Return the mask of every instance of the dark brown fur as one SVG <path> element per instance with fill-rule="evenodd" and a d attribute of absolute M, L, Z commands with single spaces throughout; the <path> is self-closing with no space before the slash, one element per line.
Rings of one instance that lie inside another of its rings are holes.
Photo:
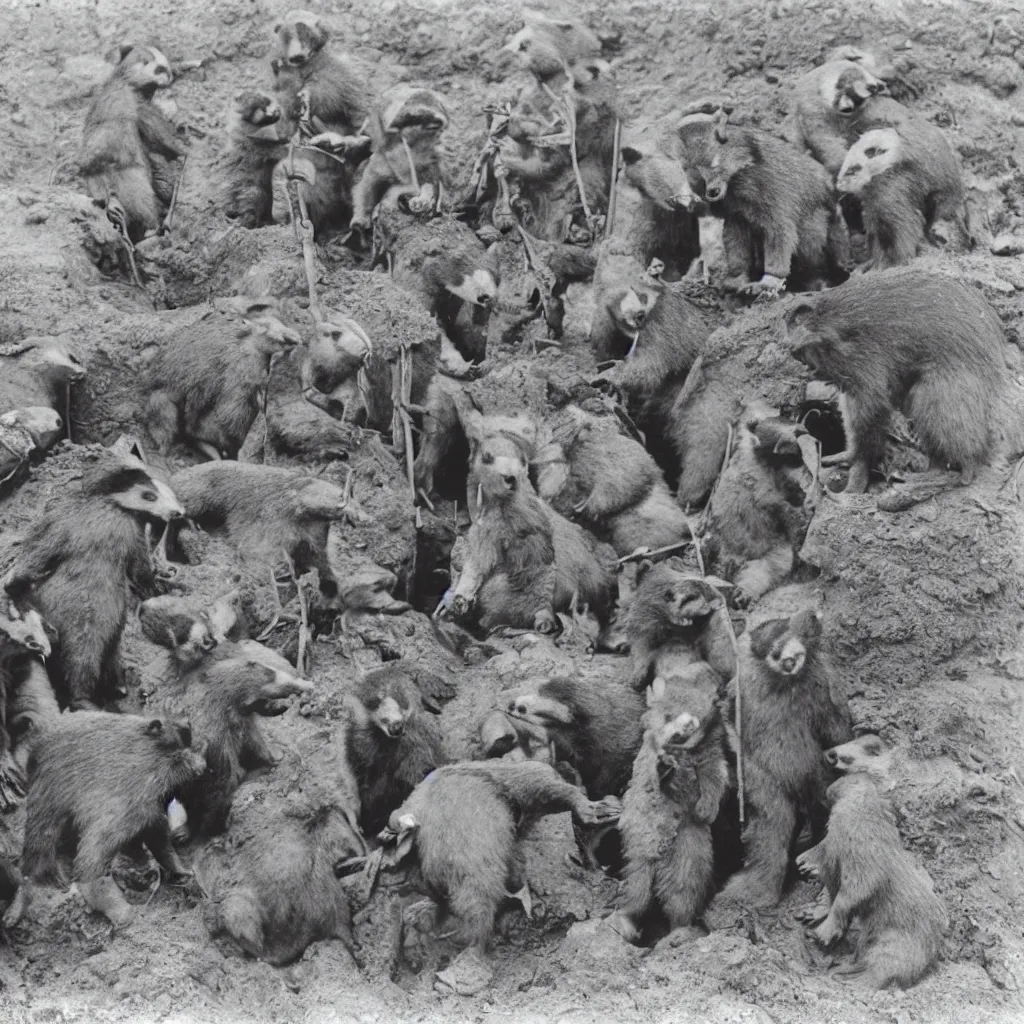
<path fill-rule="evenodd" d="M 608 795 L 621 796 L 627 786 L 642 736 L 641 718 L 644 711 L 643 697 L 620 682 L 595 680 L 587 682 L 574 678 L 555 678 L 542 683 L 537 691 L 520 694 L 509 701 L 508 714 L 528 727 L 543 729 L 554 748 L 557 760 L 571 766 L 579 776 L 589 798 L 596 800 Z"/>
<path fill-rule="evenodd" d="M 851 469 L 846 491 L 859 494 L 867 489 L 870 473 L 883 454 L 888 423 L 894 409 L 906 413 L 925 453 L 939 465 L 959 468 L 963 482 L 968 484 L 996 451 L 1007 386 L 1003 331 L 998 317 L 979 292 L 950 277 L 907 268 L 867 274 L 792 309 L 786 318 L 791 353 L 821 379 L 837 385 L 842 392 L 847 451 L 831 460 L 850 459 Z"/>
<path fill-rule="evenodd" d="M 259 726 L 258 716 L 280 714 L 285 708 L 281 701 L 292 695 L 308 692 L 312 685 L 287 672 L 276 670 L 247 656 L 245 649 L 226 642 L 181 679 L 182 694 L 168 701 L 169 711 L 187 716 L 197 741 L 205 746 L 207 766 L 202 776 L 181 789 L 178 795 L 188 814 L 190 835 L 206 837 L 225 831 L 234 793 L 249 770 L 272 766 L 277 760 Z"/>
<path fill-rule="evenodd" d="M 551 128 L 559 116 L 544 86 L 560 95 L 568 71 L 576 85 L 571 94 L 575 109 L 577 158 L 591 212 L 602 213 L 607 207 L 617 113 L 616 85 L 606 65 L 596 57 L 600 47 L 592 33 L 579 23 L 554 21 L 543 17 L 534 19 L 504 47 L 516 54 L 535 79 L 515 103 L 500 156 L 524 207 L 521 211 L 524 227 L 543 240 L 558 242 L 565 240 L 567 224 L 579 206 L 578 188 L 572 167 L 569 146 L 536 146 L 535 138 L 567 127 Z"/>
<path fill-rule="evenodd" d="M 869 266 L 885 268 L 910 262 L 930 238 L 936 220 L 952 221 L 960 233 L 959 242 L 969 241 L 964 204 L 965 190 L 957 159 L 941 130 L 923 121 L 909 118 L 898 126 L 870 130 L 852 144 L 840 170 L 837 186 L 840 192 L 853 194 L 860 200 L 868 246 Z"/>
<path fill-rule="evenodd" d="M 729 598 L 736 607 L 746 607 L 783 582 L 792 571 L 809 522 L 809 513 L 804 511 L 803 456 L 797 439 L 806 432 L 802 426 L 776 418 L 754 418 L 741 422 L 738 443 L 714 493 L 710 507 L 706 540 L 709 559 L 717 574 L 736 584 Z"/>
<path fill-rule="evenodd" d="M 116 692 L 121 683 L 120 638 L 133 595 L 147 596 L 159 589 L 144 527 L 149 520 L 165 521 L 182 513 L 181 507 L 167 485 L 155 482 L 144 465 L 136 459 L 106 456 L 85 474 L 77 493 L 72 493 L 46 514 L 23 544 L 18 559 L 4 580 L 5 589 L 14 599 L 27 599 L 60 634 L 47 667 L 62 705 L 90 708 L 103 692 Z"/>
<path fill-rule="evenodd" d="M 54 409 L 63 415 L 65 411 L 65 387 L 79 381 L 86 374 L 86 368 L 58 338 L 39 336 L 25 338 L 18 342 L 0 346 L 0 414 L 13 410 L 41 406 Z"/>
<path fill-rule="evenodd" d="M 486 248 L 469 226 L 447 215 L 424 219 L 385 205 L 378 209 L 374 247 L 377 255 L 390 254 L 393 260 L 393 272 L 396 283 L 419 297 L 424 305 L 437 320 L 462 360 L 482 361 L 486 356 L 487 326 L 497 295 L 500 278 L 497 247 Z M 444 366 L 448 357 L 443 349 L 441 360 Z"/>
<path fill-rule="evenodd" d="M 519 842 L 538 818 L 569 810 L 580 825 L 614 824 L 620 804 L 613 796 L 598 803 L 590 802 L 582 792 L 561 778 L 551 766 L 538 762 L 478 761 L 445 766 L 432 773 L 391 816 L 388 829 L 390 839 L 397 838 L 399 854 L 415 848 L 422 885 L 439 906 L 456 917 L 460 941 L 485 949 L 489 944 L 497 913 L 508 894 L 518 891 L 524 883 L 522 855 Z"/>
<path fill-rule="evenodd" d="M 472 475 L 479 483 L 483 505 L 468 533 L 467 556 L 453 599 L 453 612 L 464 616 L 475 600 L 482 629 L 503 625 L 552 632 L 558 628 L 555 612 L 569 611 L 575 601 L 580 608 L 587 605 L 603 625 L 608 621 L 614 600 L 615 580 L 597 561 L 592 542 L 580 527 L 566 521 L 536 496 L 528 479 L 526 461 L 520 448 L 500 434 L 474 441 L 471 456 Z"/>
<path fill-rule="evenodd" d="M 91 903 L 93 888 L 108 871 L 113 858 L 120 849 L 141 840 L 172 878 L 186 873 L 171 845 L 166 813 L 167 802 L 176 791 L 199 776 L 206 766 L 203 756 L 192 748 L 188 728 L 174 721 L 98 712 L 81 712 L 63 718 L 39 743 L 29 762 L 29 781 L 22 866 L 27 879 L 46 884 L 66 884 L 58 858 L 66 841 L 75 844 L 73 877 Z M 117 919 L 127 909 L 121 896 L 121 907 L 106 907 Z"/>
<path fill-rule="evenodd" d="M 386 824 L 390 815 L 428 774 L 446 761 L 440 728 L 431 711 L 440 712 L 436 705 L 430 708 L 415 680 L 415 670 L 396 664 L 371 672 L 355 685 L 351 715 L 347 730 L 347 752 L 350 766 L 358 784 L 360 801 L 360 824 L 365 836 L 375 836 Z"/>
<path fill-rule="evenodd" d="M 148 429 L 161 453 L 166 453 L 176 439 L 186 440 L 200 447 L 203 452 L 214 457 L 235 458 L 260 410 L 273 356 L 301 342 L 299 336 L 266 312 L 248 319 L 212 309 L 183 333 L 166 340 L 150 366 L 145 387 L 146 397 L 145 416 Z"/>
<path fill-rule="evenodd" d="M 365 852 L 365 847 L 345 814 L 336 807 L 324 806 L 299 822 L 282 816 L 269 819 L 259 833 L 245 844 L 228 864 L 211 849 L 196 865 L 197 876 L 210 897 L 203 907 L 203 920 L 211 936 L 228 933 L 247 954 L 277 966 L 284 966 L 298 959 L 312 942 L 336 938 L 343 942 L 357 964 L 362 964 L 352 932 L 351 913 L 345 891 L 335 874 L 336 866 Z"/>
<path fill-rule="evenodd" d="M 671 666 L 693 662 L 706 662 L 717 672 L 723 684 L 733 677 L 736 669 L 736 662 L 726 620 L 725 602 L 713 587 L 693 575 L 678 558 L 670 558 L 644 571 L 625 618 L 625 627 L 632 655 L 632 681 L 634 689 L 641 691 L 657 676 L 666 674 L 658 659 L 664 657 Z"/>
<path fill-rule="evenodd" d="M 681 508 L 691 510 L 704 504 L 721 472 L 729 444 L 730 426 L 736 423 L 741 411 L 729 363 L 718 363 L 699 357 L 692 367 L 672 407 L 672 433 L 670 438 L 679 469 L 676 497 Z"/>
<path fill-rule="evenodd" d="M 300 346 L 274 362 L 270 372 L 268 384 L 266 417 L 269 448 L 278 455 L 311 462 L 348 457 L 359 442 L 360 432 L 355 424 L 335 418 L 330 412 L 337 407 L 329 391 L 332 375 L 317 373 L 317 363 L 310 350 Z M 307 385 L 303 379 L 312 378 L 314 386 L 325 400 L 315 404 L 307 400 L 303 393 Z"/>
<path fill-rule="evenodd" d="M 0 811 L 10 811 L 25 793 L 25 780 L 17 750 L 16 735 L 12 737 L 13 722 L 19 706 L 19 693 L 29 682 L 33 672 L 51 652 L 51 642 L 46 625 L 34 609 L 20 609 L 4 595 L 0 595 Z"/>
<path fill-rule="evenodd" d="M 329 598 L 337 594 L 337 582 L 327 557 L 327 543 L 330 524 L 345 516 L 344 491 L 336 485 L 293 469 L 239 463 L 224 460 L 192 467 L 176 474 L 171 480 L 189 518 L 205 529 L 224 531 L 235 546 L 246 553 L 248 559 L 259 559 L 271 565 L 279 565 L 284 551 L 291 558 L 299 575 L 313 568 L 319 572 L 321 592 Z"/>
<path fill-rule="evenodd" d="M 718 674 L 703 662 L 695 662 L 685 675 L 656 681 L 648 697 L 650 709 L 645 716 L 643 742 L 636 757 L 631 781 L 624 796 L 620 823 L 626 858 L 623 905 L 615 920 L 617 929 L 626 939 L 637 940 L 652 914 L 663 914 L 670 930 L 696 923 L 713 893 L 713 862 L 711 828 L 729 784 L 722 725 L 717 705 Z"/>
<path fill-rule="evenodd" d="M 612 545 L 619 556 L 625 556 L 644 546 L 653 550 L 678 542 L 690 533 L 684 514 L 672 498 L 657 464 L 639 442 L 625 435 L 616 417 L 591 415 L 574 405 L 564 410 L 554 427 L 554 444 L 551 451 L 545 449 L 538 457 L 538 492 L 559 514 L 580 517 L 596 536 Z"/>
<path fill-rule="evenodd" d="M 181 670 L 188 670 L 202 662 L 217 645 L 219 641 L 215 628 L 205 613 L 195 611 L 185 598 L 175 595 L 161 595 L 145 600 L 140 604 L 138 615 L 142 634 L 147 640 L 172 652 L 175 664 Z"/>
<path fill-rule="evenodd" d="M 825 824 L 825 792 L 831 780 L 823 750 L 852 738 L 852 724 L 843 686 L 823 637 L 819 615 L 805 610 L 788 619 L 768 620 L 755 628 L 741 647 L 740 674 L 742 689 L 742 754 L 748 822 L 743 835 L 745 858 L 743 870 L 732 878 L 716 900 L 716 905 L 736 903 L 759 908 L 776 906 L 781 896 L 791 849 L 801 815 L 809 819 L 815 837 L 820 836 Z M 735 704 L 735 687 L 730 685 L 730 700 Z M 736 720 L 732 708 L 728 718 Z"/>
<path fill-rule="evenodd" d="M 938 960 L 948 922 L 946 910 L 934 892 L 931 878 L 902 847 L 891 806 L 881 795 L 874 781 L 863 775 L 851 775 L 832 783 L 827 793 L 831 808 L 826 838 L 796 859 L 801 872 L 823 881 L 831 904 L 822 907 L 812 935 L 827 947 L 842 937 L 853 919 L 859 922 L 853 957 L 835 969 L 834 975 L 857 978 L 870 988 L 908 987 L 917 983 Z"/>
<path fill-rule="evenodd" d="M 153 51 L 146 47 L 127 47 L 109 80 L 97 93 L 85 119 L 82 144 L 78 154 L 78 164 L 92 198 L 103 201 L 116 196 L 126 211 L 130 238 L 136 241 L 159 227 L 161 212 L 153 184 L 149 151 L 171 159 L 183 154 L 170 126 L 156 108 L 150 105 L 150 98 L 157 87 L 165 83 L 154 67 Z"/>
<path fill-rule="evenodd" d="M 373 142 L 373 153 L 361 169 L 353 193 L 352 226 L 370 230 L 372 210 L 391 188 L 400 187 L 410 191 L 409 208 L 415 214 L 426 213 L 434 207 L 439 198 L 442 176 L 438 146 L 441 134 L 448 124 L 448 115 L 441 97 L 431 90 L 402 84 L 385 91 L 370 118 L 369 128 Z M 419 185 L 418 193 L 412 187 L 410 155 Z"/>
<path fill-rule="evenodd" d="M 292 109 L 296 92 L 305 89 L 309 95 L 309 111 L 317 131 L 332 131 L 344 136 L 355 135 L 370 111 L 372 102 L 369 86 L 350 61 L 328 51 L 325 47 L 331 34 L 319 16 L 300 11 L 291 11 L 275 27 L 277 46 L 274 58 L 289 72 L 288 79 L 278 84 L 282 90 L 281 105 L 286 110 Z"/>
<path fill-rule="evenodd" d="M 695 192 L 710 205 L 710 213 L 724 219 L 723 235 L 730 286 L 746 289 L 751 282 L 763 282 L 769 292 L 776 290 L 779 281 L 791 290 L 807 290 L 844 279 L 846 228 L 837 212 L 832 183 L 819 163 L 765 132 L 725 124 L 724 116 L 714 121 L 689 120 L 678 128 L 682 159 Z"/>
<path fill-rule="evenodd" d="M 287 153 L 287 143 L 294 132 L 294 127 L 275 98 L 264 93 L 247 91 L 237 97 L 229 122 L 230 146 L 225 165 L 227 184 L 225 192 L 225 214 L 247 228 L 256 228 L 272 223 L 274 169 Z"/>
<path fill-rule="evenodd" d="M 656 133 L 636 134 L 621 145 L 622 179 L 640 193 L 641 201 L 625 236 L 630 251 L 645 268 L 656 258 L 665 264 L 665 278 L 672 281 L 684 275 L 701 253 L 697 208 L 704 209 L 690 187 L 685 169 L 674 153 L 675 141 Z"/>
<path fill-rule="evenodd" d="M 684 420 L 685 408 L 678 402 L 685 383 L 708 338 L 709 331 L 698 311 L 678 288 L 657 281 L 644 274 L 609 311 L 620 337 L 633 339 L 630 347 L 619 354 L 626 356 L 604 376 L 626 395 L 634 420 L 647 437 L 648 448 L 674 483 L 676 476 L 687 472 L 687 459 L 692 449 Z M 622 323 L 623 311 L 630 313 L 630 323 Z"/>
<path fill-rule="evenodd" d="M 802 76 L 795 85 L 792 142 L 809 150 L 811 154 L 834 178 L 843 162 L 849 143 L 846 137 L 847 124 L 852 112 L 870 97 L 885 91 L 886 83 L 873 72 L 873 68 L 859 61 L 847 60 L 830 60 Z"/>

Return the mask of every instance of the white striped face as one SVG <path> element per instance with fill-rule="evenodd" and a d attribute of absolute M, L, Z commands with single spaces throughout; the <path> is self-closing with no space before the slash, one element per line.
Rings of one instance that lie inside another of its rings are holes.
<path fill-rule="evenodd" d="M 448 291 L 469 303 L 486 308 L 492 307 L 497 298 L 498 283 L 492 272 L 479 268 L 467 277 L 463 277 L 459 282 L 444 285 Z"/>
<path fill-rule="evenodd" d="M 841 193 L 860 194 L 872 180 L 886 173 L 899 163 L 903 152 L 902 140 L 895 129 L 887 128 L 869 131 L 859 138 L 850 148 L 838 174 L 836 187 Z"/>

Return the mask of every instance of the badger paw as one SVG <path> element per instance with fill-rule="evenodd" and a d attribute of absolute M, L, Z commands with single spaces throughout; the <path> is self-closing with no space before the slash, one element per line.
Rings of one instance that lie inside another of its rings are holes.
<path fill-rule="evenodd" d="M 539 633 L 546 635 L 553 635 L 559 632 L 560 626 L 557 618 L 550 609 L 544 609 L 537 612 L 534 619 L 534 630 Z"/>
<path fill-rule="evenodd" d="M 811 926 L 819 924 L 827 915 L 829 908 L 827 903 L 824 904 L 820 903 L 809 903 L 798 909 L 794 914 L 794 918 L 799 922 L 806 925 Z"/>
<path fill-rule="evenodd" d="M 604 825 L 611 824 L 617 821 L 621 813 L 622 807 L 621 802 L 617 797 L 609 796 L 597 801 L 588 801 L 580 807 L 577 816 L 579 823 L 585 825 Z"/>
<path fill-rule="evenodd" d="M 831 916 L 826 916 L 822 923 L 813 929 L 811 933 L 817 942 L 824 947 L 829 947 L 842 937 L 842 929 L 836 924 Z"/>
<path fill-rule="evenodd" d="M 812 855 L 813 849 L 802 852 L 796 859 L 797 868 L 803 878 L 813 880 L 819 879 L 820 870 L 816 860 Z"/>
<path fill-rule="evenodd" d="M 759 281 L 749 283 L 739 290 L 741 293 L 751 295 L 755 297 L 765 296 L 770 297 L 777 296 L 786 289 L 786 282 L 784 278 L 780 278 L 765 273 Z"/>
<path fill-rule="evenodd" d="M 640 936 L 640 931 L 634 923 L 625 913 L 617 912 L 607 919 L 607 925 L 627 942 L 632 943 L 638 943 Z"/>
<path fill-rule="evenodd" d="M 462 595 L 457 594 L 451 598 L 450 609 L 452 616 L 456 618 L 465 618 L 470 612 L 472 605 L 472 600 Z"/>

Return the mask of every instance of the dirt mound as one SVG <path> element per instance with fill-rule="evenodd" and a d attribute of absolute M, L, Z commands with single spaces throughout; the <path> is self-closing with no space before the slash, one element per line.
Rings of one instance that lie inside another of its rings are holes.
<path fill-rule="evenodd" d="M 490 985 L 472 996 L 474 978 L 451 941 L 405 946 L 398 965 L 394 922 L 411 895 L 390 879 L 368 900 L 360 880 L 348 881 L 367 968 L 360 974 L 340 942 L 317 943 L 291 968 L 275 969 L 207 939 L 197 888 L 154 887 L 154 875 L 117 869 L 139 911 L 127 932 L 111 933 L 74 892 L 44 891 L 27 919 L 9 932 L 0 966 L 0 1019 L 15 1021 L 356 1021 L 504 1019 L 866 1024 L 905 1020 L 1007 1024 L 1024 1016 L 1022 728 L 1024 724 L 1023 512 L 1015 473 L 996 466 L 973 485 L 898 514 L 879 512 L 873 497 L 822 496 L 804 547 L 799 578 L 758 603 L 745 625 L 819 606 L 847 677 L 854 719 L 924 763 L 926 781 L 897 810 L 903 841 L 932 876 L 952 921 L 941 967 L 910 993 L 866 993 L 828 976 L 830 957 L 805 938 L 791 915 L 815 893 L 794 879 L 781 906 L 734 931 L 676 934 L 649 950 L 628 946 L 602 922 L 616 900 L 616 881 L 578 867 L 568 816 L 546 819 L 525 844 L 533 912 L 511 901 L 498 929 Z M 226 114 L 238 89 L 270 87 L 271 24 L 288 5 L 227 0 L 159 5 L 113 0 L 97 6 L 7 4 L 0 13 L 0 104 L 11 144 L 0 154 L 0 343 L 44 333 L 58 335 L 88 366 L 72 395 L 72 445 L 63 442 L 0 507 L 0 576 L 49 501 L 75 482 L 96 444 L 138 431 L 138 385 L 154 347 L 230 294 L 273 295 L 288 326 L 313 335 L 300 246 L 290 225 L 249 231 L 230 225 L 218 207 Z M 995 306 L 1007 332 L 1007 364 L 1023 382 L 1024 263 L 1009 253 L 1024 233 L 1024 17 L 1008 4 L 772 1 L 698 4 L 582 0 L 544 8 L 582 16 L 598 34 L 619 82 L 625 119 L 647 123 L 704 96 L 729 98 L 736 122 L 780 130 L 794 80 L 841 44 L 854 43 L 893 61 L 897 97 L 947 132 L 964 166 L 976 249 L 965 255 L 923 257 L 921 266 L 969 280 Z M 379 434 L 345 425 L 342 459 L 310 457 L 305 466 L 350 491 L 366 518 L 335 523 L 330 531 L 330 563 L 353 604 L 312 645 L 313 693 L 262 727 L 283 756 L 277 766 L 242 783 L 223 848 L 230 849 L 287 808 L 350 798 L 344 748 L 347 694 L 356 675 L 401 658 L 445 677 L 456 693 L 441 717 L 449 756 L 469 756 L 480 719 L 531 683 L 555 675 L 624 679 L 623 658 L 592 654 L 584 631 L 569 628 L 556 640 L 527 636 L 468 646 L 463 659 L 421 611 L 379 615 L 365 595 L 389 591 L 429 611 L 446 587 L 445 553 L 457 533 L 458 510 L 450 500 L 416 518 L 403 466 Z M 450 196 L 464 198 L 486 125 L 484 106 L 513 98 L 526 81 L 499 48 L 523 23 L 519 2 L 411 4 L 334 0 L 318 9 L 378 89 L 399 81 L 424 82 L 444 95 L 453 120 L 443 142 Z M 126 250 L 102 212 L 80 191 L 74 161 L 86 109 L 110 45 L 140 38 L 158 44 L 181 70 L 166 98 L 190 151 L 173 231 L 137 257 L 146 291 L 131 285 Z M 502 286 L 488 341 L 488 373 L 466 388 L 482 411 L 539 417 L 597 374 L 588 337 L 595 289 L 572 286 L 561 347 L 548 347 L 542 321 L 518 335 L 504 333 L 535 288 L 517 241 L 501 244 Z M 780 322 L 793 300 L 750 303 L 687 280 L 683 285 L 713 330 L 704 366 L 742 398 L 802 409 L 807 375 L 786 353 Z M 435 321 L 383 272 L 368 273 L 368 258 L 335 240 L 317 247 L 317 289 L 325 311 L 353 318 L 384 352 L 437 338 Z M 223 538 L 196 534 L 174 583 L 201 605 L 234 588 L 268 645 L 294 659 L 298 643 L 298 602 Z M 158 699 L 168 660 L 130 620 L 123 643 L 135 711 Z M 261 413 L 242 452 L 244 459 L 279 463 Z M 0 819 L 0 850 L 17 850 L 21 813 Z M 175 453 L 169 469 L 194 459 Z"/>

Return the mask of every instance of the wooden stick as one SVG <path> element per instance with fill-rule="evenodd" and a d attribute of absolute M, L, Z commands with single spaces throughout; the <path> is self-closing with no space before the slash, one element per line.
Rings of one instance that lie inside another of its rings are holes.
<path fill-rule="evenodd" d="M 188 154 L 185 154 L 182 160 L 181 168 L 175 182 L 167 213 L 161 226 L 160 233 L 168 233 L 171 231 L 174 213 L 175 211 L 181 183 L 183 179 L 188 159 Z"/>
<path fill-rule="evenodd" d="M 651 551 L 632 553 L 617 560 L 616 565 L 623 565 L 635 561 L 640 561 L 644 559 L 656 557 L 665 554 L 669 554 L 683 549 L 692 543 L 697 543 L 692 536 L 688 539 L 679 541 Z"/>
<path fill-rule="evenodd" d="M 411 367 L 411 351 L 403 346 L 400 351 L 401 383 L 401 395 L 402 399 L 401 414 L 404 436 L 406 469 L 412 500 L 415 504 L 416 498 L 416 491 L 414 471 L 414 460 L 411 418 L 407 410 L 406 405 L 411 399 L 412 372 Z"/>
<path fill-rule="evenodd" d="M 605 237 L 609 238 L 612 234 L 617 210 L 617 181 L 619 166 L 621 143 L 621 121 L 617 118 L 615 124 L 613 146 L 613 156 L 608 207 L 605 229 Z"/>
<path fill-rule="evenodd" d="M 728 608 L 723 609 L 726 627 L 728 631 L 736 665 L 734 679 L 736 695 L 735 706 L 735 729 L 737 740 L 736 756 L 737 760 L 737 783 L 739 814 L 739 821 L 742 826 L 745 822 L 745 801 L 742 748 L 742 707 L 740 661 L 737 642 Z"/>
<path fill-rule="evenodd" d="M 393 409 L 391 431 L 392 429 L 392 444 L 397 453 L 403 444 L 404 425 L 401 416 L 402 394 L 401 365 L 401 349 L 398 358 L 392 366 L 391 370 L 392 376 L 392 385 L 391 394 Z"/>
<path fill-rule="evenodd" d="M 570 155 L 585 217 L 589 225 L 591 221 L 591 214 L 579 165 L 576 142 L 576 124 L 575 109 L 572 97 L 574 90 L 573 78 L 570 71 L 566 68 L 567 81 L 564 90 L 564 98 L 560 99 L 546 83 L 542 87 L 557 107 L 562 106 L 569 130 L 570 142 L 569 140 Z"/>
<path fill-rule="evenodd" d="M 308 290 L 310 312 L 315 324 L 322 322 L 323 318 L 319 305 L 316 289 L 316 263 L 314 239 L 314 228 L 308 216 L 305 202 L 300 191 L 296 187 L 296 196 L 301 217 L 300 234 L 303 253 L 303 258 Z"/>
<path fill-rule="evenodd" d="M 307 648 L 310 638 L 308 615 L 308 604 L 293 562 L 286 550 L 284 556 L 292 578 L 295 582 L 300 613 L 300 621 L 296 667 L 301 676 L 309 677 L 306 667 Z"/>
<path fill-rule="evenodd" d="M 410 172 L 412 187 L 418 191 L 420 187 L 414 159 L 412 151 L 405 137 L 404 133 L 400 133 L 400 135 L 407 158 Z"/>

